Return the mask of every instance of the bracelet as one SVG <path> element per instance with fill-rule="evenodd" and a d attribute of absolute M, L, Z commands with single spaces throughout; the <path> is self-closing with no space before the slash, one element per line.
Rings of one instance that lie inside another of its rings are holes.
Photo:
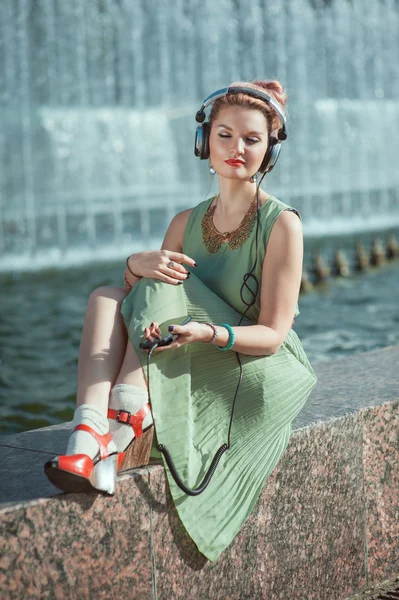
<path fill-rule="evenodd" d="M 234 344 L 235 340 L 235 334 L 232 328 L 229 324 L 222 324 L 219 326 L 224 327 L 228 330 L 229 334 L 229 339 L 227 344 L 226 347 L 215 346 L 221 351 L 227 351 L 231 349 Z"/>
<path fill-rule="evenodd" d="M 126 260 L 126 267 L 127 269 L 130 273 L 131 274 L 138 279 L 142 278 L 142 276 L 137 276 L 137 275 L 133 273 L 128 264 L 128 261 L 131 255 L 129 255 Z"/>
<path fill-rule="evenodd" d="M 126 274 L 124 276 L 124 283 L 125 287 L 129 293 L 132 290 L 133 286 L 127 281 Z"/>
<path fill-rule="evenodd" d="M 205 324 L 211 327 L 213 331 L 213 336 L 211 340 L 209 341 L 203 341 L 203 343 L 207 343 L 207 344 L 211 343 L 215 343 L 214 342 L 218 334 L 218 331 L 214 324 L 207 322 L 202 323 Z"/>

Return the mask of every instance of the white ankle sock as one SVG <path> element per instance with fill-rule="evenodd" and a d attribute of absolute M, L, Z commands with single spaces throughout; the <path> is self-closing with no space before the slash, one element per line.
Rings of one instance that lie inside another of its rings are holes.
<path fill-rule="evenodd" d="M 81 404 L 75 411 L 73 421 L 73 427 L 79 424 L 83 424 L 89 426 L 93 429 L 100 435 L 108 434 L 109 428 L 108 420 L 101 409 L 92 404 Z M 99 445 L 95 438 L 89 433 L 85 431 L 79 430 L 72 433 L 69 439 L 67 448 L 66 455 L 81 454 L 87 454 L 91 459 L 95 457 L 99 449 Z M 108 445 L 108 449 L 109 453 L 116 452 L 116 448 L 115 444 L 112 440 Z"/>
<path fill-rule="evenodd" d="M 118 384 L 113 387 L 111 391 L 109 407 L 115 410 L 124 410 L 128 411 L 133 415 L 137 413 L 148 401 L 148 391 L 140 387 L 128 384 Z M 118 422 L 114 419 L 109 419 L 109 428 L 113 439 L 117 447 L 119 452 L 124 451 L 134 437 L 132 426 Z M 151 425 L 153 421 L 151 411 L 145 417 L 142 424 L 143 430 Z"/>

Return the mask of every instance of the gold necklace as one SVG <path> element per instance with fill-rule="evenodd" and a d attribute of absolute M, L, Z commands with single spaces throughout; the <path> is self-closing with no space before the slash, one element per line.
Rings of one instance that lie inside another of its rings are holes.
<path fill-rule="evenodd" d="M 213 217 L 219 197 L 219 193 L 216 198 L 216 201 L 212 207 L 209 207 L 204 216 L 201 223 L 203 243 L 210 253 L 214 253 L 218 251 L 223 243 L 227 242 L 233 250 L 237 249 L 246 241 L 252 230 L 254 223 L 254 218 L 257 212 L 256 193 L 253 199 L 246 214 L 238 227 L 231 232 L 220 233 L 215 227 L 213 221 Z"/>

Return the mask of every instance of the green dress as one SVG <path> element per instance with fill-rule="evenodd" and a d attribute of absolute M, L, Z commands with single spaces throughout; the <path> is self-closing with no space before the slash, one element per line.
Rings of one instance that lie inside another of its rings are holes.
<path fill-rule="evenodd" d="M 279 461 L 289 442 L 292 422 L 304 405 L 316 383 L 317 379 L 296 333 L 291 328 L 278 352 L 268 356 L 252 356 L 240 354 L 243 370 L 243 377 L 237 397 L 231 433 L 231 447 L 223 455 L 210 483 L 202 494 L 192 497 L 183 493 L 175 483 L 165 463 L 172 497 L 183 525 L 200 551 L 213 562 L 231 542 L 249 515 L 267 479 Z M 186 485 L 193 488 L 200 484 L 216 451 L 227 439 L 231 408 L 239 377 L 239 367 L 235 351 L 221 352 L 212 344 L 196 343 L 152 355 L 149 381 L 151 402 L 158 441 L 168 447 L 178 471 Z M 182 286 L 175 286 L 154 279 L 142 278 L 123 301 L 122 313 L 130 339 L 138 354 L 146 376 L 147 354 L 138 348 L 145 328 L 154 320 L 162 324 L 161 330 L 166 333 L 168 324 L 177 324 L 190 314 L 194 320 L 237 326 L 246 306 L 239 297 L 242 279 L 255 263 L 255 248 L 256 219 L 248 239 L 235 251 L 225 242 L 217 253 L 210 254 L 202 242 L 201 221 L 213 198 L 200 202 L 192 211 L 185 231 L 182 251 L 198 263 Z M 260 283 L 262 265 L 270 232 L 277 217 L 285 210 L 296 210 L 271 195 L 260 209 L 260 232 L 256 275 Z M 259 296 L 241 325 L 256 325 L 260 310 Z M 295 316 L 300 314 L 297 304 Z"/>

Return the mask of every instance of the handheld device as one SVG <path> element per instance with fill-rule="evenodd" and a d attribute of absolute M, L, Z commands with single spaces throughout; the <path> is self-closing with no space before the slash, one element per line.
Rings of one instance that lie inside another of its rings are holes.
<path fill-rule="evenodd" d="M 140 342 L 139 347 L 143 349 L 151 349 L 157 347 L 169 346 L 173 342 L 178 338 L 178 334 L 169 333 L 168 335 L 158 340 L 158 339 L 152 340 L 154 341 L 147 340 Z M 178 325 L 184 325 L 188 323 L 192 319 L 191 315 L 186 318 Z"/>

